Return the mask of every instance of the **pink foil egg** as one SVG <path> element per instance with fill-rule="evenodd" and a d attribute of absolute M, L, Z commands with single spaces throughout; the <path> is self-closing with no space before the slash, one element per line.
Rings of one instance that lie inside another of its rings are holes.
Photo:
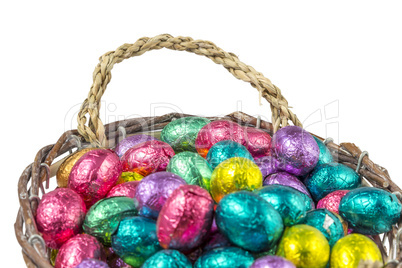
<path fill-rule="evenodd" d="M 152 173 L 160 171 L 165 171 L 169 161 L 175 154 L 174 151 L 170 145 L 164 142 L 156 140 L 151 140 L 138 144 L 131 148 L 127 150 L 121 159 L 122 164 L 124 172 L 135 172 L 141 174 L 142 176 L 146 176 Z"/>
<path fill-rule="evenodd" d="M 140 181 L 129 181 L 115 186 L 110 190 L 106 197 L 123 196 L 133 198 L 135 197 L 136 189 Z"/>
<path fill-rule="evenodd" d="M 195 142 L 196 150 L 202 157 L 206 157 L 210 148 L 216 143 L 220 141 L 227 140 L 231 140 L 241 144 L 245 146 L 245 140 L 243 128 L 238 124 L 234 122 L 226 120 L 218 120 L 207 124 L 200 130 L 198 134 Z"/>
<path fill-rule="evenodd" d="M 251 127 L 244 127 L 245 141 L 245 146 L 250 153 L 254 158 L 259 158 L 265 156 L 267 156 L 271 154 L 271 136 L 266 132 L 260 129 L 255 128 Z"/>
<path fill-rule="evenodd" d="M 80 194 L 88 208 L 95 203 L 106 196 L 107 194 L 116 183 L 122 171 L 122 167 L 119 158 L 113 151 L 105 149 L 96 149 L 88 152 L 81 157 L 76 163 L 72 169 L 69 178 L 68 187 Z"/>
<path fill-rule="evenodd" d="M 341 199 L 350 191 L 348 190 L 338 190 L 331 193 L 330 193 L 320 200 L 318 201 L 317 205 L 317 209 L 322 208 L 324 208 L 328 210 L 337 214 L 339 214 L 339 205 L 341 201 Z"/>
<path fill-rule="evenodd" d="M 166 201 L 161 211 L 157 221 L 157 235 L 161 246 L 166 249 L 176 249 L 186 253 L 190 252 L 202 244 L 207 236 L 212 224 L 214 211 L 214 203 L 208 191 L 196 185 L 182 185 L 173 192 Z"/>
<path fill-rule="evenodd" d="M 38 229 L 41 233 L 48 247 L 55 249 L 59 248 L 69 239 L 82 231 L 82 224 L 85 218 L 86 208 L 84 201 L 77 193 L 70 189 L 64 188 L 58 188 L 44 195 L 38 206 L 36 218 L 36 221 Z"/>
<path fill-rule="evenodd" d="M 93 237 L 87 234 L 79 234 L 67 241 L 60 249 L 57 255 L 55 262 L 55 268 L 73 268 L 80 264 L 83 260 L 92 258 L 95 259 L 105 261 L 105 258 L 103 246 Z"/>

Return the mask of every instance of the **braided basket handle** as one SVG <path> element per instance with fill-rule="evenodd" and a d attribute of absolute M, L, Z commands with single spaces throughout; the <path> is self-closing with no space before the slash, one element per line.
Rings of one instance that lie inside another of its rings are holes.
<path fill-rule="evenodd" d="M 287 101 L 281 94 L 281 90 L 271 83 L 271 81 L 258 72 L 253 68 L 241 62 L 235 54 L 226 52 L 210 41 L 194 40 L 189 37 L 174 37 L 168 34 L 162 34 L 152 38 L 146 37 L 141 38 L 132 44 L 125 44 L 121 46 L 114 51 L 109 52 L 100 57 L 99 62 L 94 71 L 93 76 L 93 82 L 88 96 L 81 106 L 78 116 L 78 131 L 86 140 L 95 146 L 105 146 L 106 140 L 104 125 L 99 117 L 100 103 L 101 98 L 105 91 L 107 86 L 111 79 L 111 70 L 115 64 L 132 57 L 141 55 L 150 50 L 165 48 L 182 51 L 186 51 L 205 56 L 214 62 L 222 65 L 234 76 L 239 79 L 249 83 L 259 91 L 260 96 L 266 99 L 270 104 L 272 115 L 272 121 L 275 133 L 281 127 L 288 125 L 288 120 L 292 121 L 294 125 L 302 126 L 300 122 L 294 113 L 289 109 Z M 89 122 L 87 127 L 86 123 L 87 121 L 86 114 L 89 114 Z"/>

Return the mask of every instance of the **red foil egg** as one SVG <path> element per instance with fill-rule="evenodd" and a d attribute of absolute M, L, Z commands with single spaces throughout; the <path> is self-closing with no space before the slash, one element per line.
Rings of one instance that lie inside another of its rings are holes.
<path fill-rule="evenodd" d="M 48 247 L 55 249 L 59 248 L 70 238 L 81 232 L 82 228 L 82 224 L 85 218 L 86 207 L 82 197 L 72 190 L 65 188 L 58 188 L 46 194 L 45 194 L 40 202 L 37 210 L 36 221 L 38 230 L 40 231 Z"/>
<path fill-rule="evenodd" d="M 196 150 L 202 157 L 206 157 L 210 148 L 216 143 L 220 141 L 227 140 L 231 140 L 241 144 L 245 146 L 245 137 L 243 129 L 240 125 L 234 122 L 226 120 L 218 120 L 207 124 L 200 130 L 198 134 L 195 142 Z"/>
<path fill-rule="evenodd" d="M 244 127 L 245 141 L 245 146 L 250 153 L 253 157 L 254 158 L 259 158 L 265 156 L 267 156 L 271 154 L 271 136 L 266 132 L 260 129 L 255 128 L 251 127 Z"/>
<path fill-rule="evenodd" d="M 129 181 L 115 186 L 110 190 L 106 197 L 123 196 L 133 198 L 135 197 L 136 190 L 138 185 L 141 182 L 139 181 Z"/>
<path fill-rule="evenodd" d="M 330 193 L 320 200 L 318 202 L 316 207 L 318 208 L 316 209 L 323 208 L 324 208 L 328 210 L 337 214 L 339 214 L 339 205 L 341 201 L 341 199 L 350 191 L 348 190 L 339 190 L 331 193 Z"/>
<path fill-rule="evenodd" d="M 55 263 L 55 268 L 73 268 L 80 264 L 83 260 L 91 258 L 100 260 L 105 261 L 105 256 L 103 246 L 93 237 L 87 234 L 79 234 L 67 241 L 60 249 L 57 255 Z"/>
<path fill-rule="evenodd" d="M 142 176 L 146 176 L 152 173 L 160 171 L 165 171 L 168 163 L 170 159 L 175 155 L 174 151 L 170 145 L 164 142 L 156 140 L 152 140 L 138 144 L 126 151 L 126 153 L 122 156 L 121 160 L 124 172 L 136 172 L 142 175 Z"/>
<path fill-rule="evenodd" d="M 177 249 L 187 254 L 202 244 L 207 236 L 212 224 L 214 210 L 213 212 L 214 203 L 208 191 L 196 185 L 183 185 L 174 190 L 166 201 L 159 215 L 157 222 L 157 235 L 161 246 L 166 249 Z"/>
<path fill-rule="evenodd" d="M 122 171 L 122 167 L 119 158 L 113 151 L 105 149 L 97 149 L 86 153 L 78 160 L 72 169 L 69 177 L 68 188 L 72 189 L 82 196 L 85 203 L 88 208 L 101 199 L 104 198 L 111 189 L 116 183 Z"/>

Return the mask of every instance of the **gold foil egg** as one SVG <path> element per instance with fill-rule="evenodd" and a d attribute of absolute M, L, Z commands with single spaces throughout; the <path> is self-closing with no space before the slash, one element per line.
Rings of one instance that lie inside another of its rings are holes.
<path fill-rule="evenodd" d="M 60 166 L 56 174 L 57 183 L 58 187 L 63 188 L 67 188 L 69 175 L 73 167 L 78 160 L 86 153 L 92 150 L 97 149 L 95 148 L 85 148 L 81 150 L 74 153 L 67 157 L 63 163 Z"/>
<path fill-rule="evenodd" d="M 330 253 L 330 247 L 328 242 L 324 235 L 316 228 L 303 224 L 299 224 L 286 229 L 278 246 L 276 255 L 281 256 L 292 262 L 296 267 L 301 268 L 307 267 L 310 268 L 325 268 L 328 264 Z"/>
<path fill-rule="evenodd" d="M 337 242 L 332 249 L 330 264 L 331 268 L 335 268 L 339 267 L 346 268 L 353 268 L 358 267 L 360 262 L 367 262 L 367 261 L 383 263 L 382 256 L 380 251 L 376 244 L 369 238 L 364 235 L 353 233 L 337 241 Z"/>
<path fill-rule="evenodd" d="M 119 178 L 116 184 L 121 184 L 127 182 L 134 181 L 138 181 L 143 180 L 141 179 L 145 177 L 140 174 L 135 172 L 122 172 L 122 173 Z"/>
<path fill-rule="evenodd" d="M 252 161 L 248 159 L 240 157 L 234 157 L 226 160 L 220 163 L 214 170 L 211 177 L 210 184 L 210 191 L 213 198 L 217 203 L 227 194 L 237 191 L 242 190 L 247 190 L 252 191 L 261 187 L 262 187 L 262 174 L 260 170 L 256 164 Z"/>

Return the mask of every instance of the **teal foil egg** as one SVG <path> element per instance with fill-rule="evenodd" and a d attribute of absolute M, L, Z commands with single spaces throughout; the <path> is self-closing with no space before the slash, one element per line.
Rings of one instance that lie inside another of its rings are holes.
<path fill-rule="evenodd" d="M 195 141 L 198 133 L 202 127 L 211 122 L 209 119 L 201 117 L 184 117 L 175 120 L 171 122 L 162 129 L 161 136 L 161 140 L 169 144 L 173 148 L 176 153 L 185 151 L 189 151 L 196 152 L 195 145 Z"/>
<path fill-rule="evenodd" d="M 215 215 L 216 223 L 221 233 L 225 235 L 231 243 L 249 251 L 256 252 L 266 251 L 274 247 L 277 242 L 280 238 L 283 231 L 283 222 L 279 213 L 267 202 L 261 197 L 254 193 L 245 191 L 239 191 L 227 195 L 222 198 L 218 204 Z"/>
<path fill-rule="evenodd" d="M 186 256 L 180 252 L 176 250 L 172 250 L 168 249 L 167 250 L 163 250 L 156 253 L 149 258 L 145 261 L 141 268 L 153 268 L 157 267 L 162 268 L 192 268 L 192 263 L 188 260 Z"/>
<path fill-rule="evenodd" d="M 361 185 L 361 179 L 357 173 L 352 169 L 342 164 L 338 163 L 327 163 L 316 167 L 313 171 L 304 181 L 304 183 L 315 201 L 318 201 L 324 197 L 328 194 L 337 190 L 349 190 L 357 188 Z"/>
<path fill-rule="evenodd" d="M 171 158 L 167 167 L 167 171 L 174 173 L 178 175 L 185 180 L 188 184 L 197 185 L 209 191 L 210 189 L 210 180 L 213 170 L 207 161 L 197 153 L 191 152 L 182 152 L 177 154 Z"/>
<path fill-rule="evenodd" d="M 159 244 L 156 232 L 156 223 L 154 220 L 138 216 L 136 217 L 127 217 L 121 221 L 117 232 L 112 237 L 112 247 L 116 254 L 126 263 L 134 267 L 139 267 L 151 256 L 162 249 Z"/>
<path fill-rule="evenodd" d="M 311 197 L 303 193 L 301 193 L 306 207 L 308 212 L 309 211 L 315 209 L 315 204 Z"/>
<path fill-rule="evenodd" d="M 274 207 L 276 211 L 280 214 L 283 220 L 284 225 L 288 227 L 298 223 L 306 214 L 309 209 L 306 205 L 305 201 L 301 193 L 297 190 L 288 186 L 278 185 L 268 185 L 255 191 L 255 193 L 261 197 Z"/>
<path fill-rule="evenodd" d="M 248 268 L 253 263 L 254 259 L 250 253 L 239 248 L 235 247 L 222 247 L 220 248 L 216 248 L 209 251 L 200 256 L 194 264 L 194 268 L 217 268 L 215 267 L 224 268 Z"/>
<path fill-rule="evenodd" d="M 340 215 L 348 222 L 350 228 L 356 232 L 368 235 L 375 235 L 390 231 L 392 227 L 392 225 L 397 223 L 401 215 L 401 205 L 395 195 L 384 190 L 372 187 L 362 187 L 350 191 L 343 197 L 340 203 L 339 208 Z"/>
<path fill-rule="evenodd" d="M 245 146 L 244 146 L 239 143 L 229 140 L 226 140 L 215 143 L 210 149 L 207 154 L 206 159 L 213 169 L 217 166 L 222 162 L 230 158 L 239 157 L 246 158 L 254 162 L 254 159 Z"/>
<path fill-rule="evenodd" d="M 334 161 L 333 157 L 331 153 L 324 143 L 319 139 L 314 136 L 313 137 L 318 145 L 320 153 L 319 154 L 319 159 L 317 163 L 317 166 L 323 164 L 334 162 Z"/>
<path fill-rule="evenodd" d="M 138 204 L 137 200 L 132 198 L 126 197 L 113 197 L 109 198 L 103 199 L 93 205 L 87 213 L 83 224 L 83 228 L 84 232 L 93 236 L 99 240 L 103 245 L 107 246 L 111 246 L 111 236 L 117 229 L 121 220 L 128 216 L 136 216 L 138 213 Z"/>
<path fill-rule="evenodd" d="M 342 223 L 339 217 L 326 209 L 316 209 L 318 210 L 309 211 L 303 219 L 301 220 L 300 224 L 306 224 L 316 228 L 322 232 L 329 242 L 331 248 L 338 240 L 344 236 L 344 231 Z"/>

